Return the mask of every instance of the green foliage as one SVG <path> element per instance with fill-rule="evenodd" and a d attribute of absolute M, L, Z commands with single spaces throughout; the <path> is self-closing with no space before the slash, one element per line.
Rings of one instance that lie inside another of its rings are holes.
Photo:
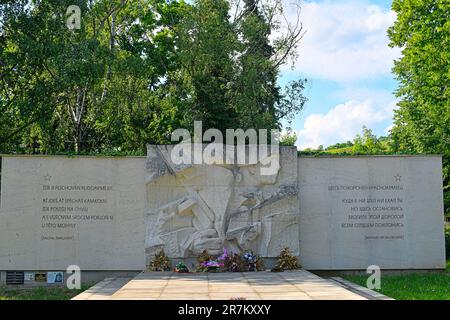
<path fill-rule="evenodd" d="M 390 137 L 377 137 L 371 130 L 364 126 L 362 129 L 362 134 L 358 134 L 353 141 L 348 141 L 344 143 L 338 143 L 324 148 L 320 146 L 316 149 L 306 149 L 299 151 L 299 155 L 315 156 L 330 155 L 371 155 L 394 154 L 401 154 L 407 152 L 395 152 L 391 145 L 392 143 Z"/>
<path fill-rule="evenodd" d="M 278 86 L 277 81 L 279 70 L 279 64 L 285 61 L 276 61 L 276 56 L 283 50 L 288 51 L 294 47 L 298 39 L 292 38 L 275 39 L 272 44 L 269 40 L 272 31 L 279 29 L 279 22 L 272 18 L 281 9 L 274 3 L 270 8 L 262 6 L 259 0 L 246 0 L 240 18 L 234 21 L 236 28 L 235 33 L 240 37 L 236 44 L 236 48 L 239 53 L 234 71 L 235 75 L 231 80 L 229 96 L 234 109 L 237 113 L 238 118 L 235 124 L 244 129 L 250 128 L 281 129 L 280 119 L 285 119 L 290 123 L 292 116 L 302 110 L 306 99 L 302 94 L 306 81 L 302 79 L 290 82 L 283 90 Z M 280 46 L 283 41 L 294 40 L 293 46 L 286 46 L 286 42 Z"/>
<path fill-rule="evenodd" d="M 445 239 L 446 253 L 446 257 L 449 261 L 450 259 L 450 227 L 446 227 L 445 230 Z"/>
<path fill-rule="evenodd" d="M 450 14 L 449 0 L 435 0 L 431 1 L 415 0 L 394 0 L 392 6 L 397 15 L 397 20 L 388 32 L 391 41 L 390 46 L 402 48 L 402 57 L 396 61 L 393 70 L 399 83 L 399 87 L 396 94 L 400 101 L 394 116 L 394 126 L 392 130 L 393 148 L 397 151 L 413 151 L 418 153 L 439 154 L 443 155 L 445 203 L 447 216 L 450 212 L 450 86 Z"/>
<path fill-rule="evenodd" d="M 289 132 L 284 135 L 281 136 L 280 141 L 280 145 L 283 146 L 295 146 L 295 144 L 297 140 L 297 135 L 294 133 L 289 133 Z"/>
<path fill-rule="evenodd" d="M 339 143 L 333 144 L 335 145 L 329 145 L 331 146 L 327 147 L 327 150 L 339 149 L 353 147 L 353 145 L 354 145 L 352 141 L 346 141 L 348 142 Z"/>
<path fill-rule="evenodd" d="M 382 138 L 378 138 L 373 134 L 371 130 L 364 126 L 362 130 L 363 130 L 363 135 L 357 135 L 353 142 L 352 151 L 356 154 L 382 154 L 388 151 L 389 146 L 382 143 Z"/>
<path fill-rule="evenodd" d="M 119 0 L 56 0 L 42 1 L 20 0 L 0 3 L 0 153 L 70 153 L 132 152 L 145 153 L 146 143 L 161 144 L 170 142 L 170 133 L 178 127 L 192 129 L 194 120 L 202 120 L 204 129 L 215 128 L 223 131 L 227 128 L 279 128 L 282 119 L 289 121 L 295 113 L 301 110 L 306 100 L 302 94 L 305 80 L 301 79 L 291 83 L 283 89 L 277 85 L 279 67 L 285 63 L 290 52 L 298 44 L 299 34 L 276 38 L 274 48 L 268 39 L 279 26 L 273 14 L 280 9 L 278 2 L 265 5 L 257 1 L 246 1 L 245 6 L 235 18 L 231 18 L 230 2 L 226 0 L 196 0 L 191 2 L 158 0 L 127 1 Z M 66 26 L 66 10 L 69 5 L 79 5 L 82 13 L 80 30 L 69 30 Z M 287 53 L 279 59 L 280 52 Z"/>
<path fill-rule="evenodd" d="M 141 2 L 114 1 L 39 1 L 30 6 L 28 1 L 2 4 L 3 16 L 1 51 L 2 84 L 0 94 L 2 112 L 0 116 L 0 147 L 3 152 L 12 151 L 40 153 L 71 152 L 93 152 L 106 149 L 119 148 L 136 151 L 145 149 L 145 142 L 162 143 L 161 133 L 170 131 L 168 123 L 173 119 L 173 111 L 164 104 L 160 78 L 164 76 L 170 64 L 166 52 L 171 45 L 170 34 L 155 31 L 165 25 L 155 17 L 157 13 L 148 6 L 141 6 Z M 71 31 L 66 27 L 65 14 L 67 6 L 77 4 L 82 10 L 82 29 Z M 155 33 L 150 42 L 147 36 L 153 29 Z M 160 4 L 166 1 L 153 1 Z M 154 86 L 153 92 L 148 90 Z"/>
<path fill-rule="evenodd" d="M 60 287 L 48 287 L 24 288 L 16 289 L 5 287 L 0 287 L 0 300 L 69 300 L 84 291 L 88 289 L 93 284 L 83 284 L 80 290 L 75 289 L 71 290 L 66 288 Z"/>
<path fill-rule="evenodd" d="M 381 289 L 377 290 L 383 294 L 398 300 L 450 300 L 450 289 L 449 285 L 450 281 L 450 260 L 447 263 L 447 270 L 443 272 L 414 273 L 401 275 L 382 275 L 381 280 Z M 362 275 L 360 276 L 344 276 L 344 278 L 365 287 L 368 275 Z"/>

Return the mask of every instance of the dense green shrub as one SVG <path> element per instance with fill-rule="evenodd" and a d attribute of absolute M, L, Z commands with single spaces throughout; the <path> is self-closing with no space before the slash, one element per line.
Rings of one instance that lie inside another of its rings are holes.
<path fill-rule="evenodd" d="M 446 254 L 446 258 L 449 259 L 450 259 L 450 227 L 446 227 L 445 230 L 445 238 Z"/>

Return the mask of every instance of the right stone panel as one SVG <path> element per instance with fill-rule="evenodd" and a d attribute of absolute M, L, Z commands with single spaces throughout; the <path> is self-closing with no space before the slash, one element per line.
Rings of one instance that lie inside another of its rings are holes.
<path fill-rule="evenodd" d="M 305 269 L 328 270 L 365 269 L 370 265 L 376 265 L 384 269 L 422 269 L 445 268 L 444 219 L 443 211 L 442 166 L 441 156 L 376 156 L 374 157 L 329 157 L 319 158 L 299 157 L 298 162 L 300 209 L 300 261 Z"/>

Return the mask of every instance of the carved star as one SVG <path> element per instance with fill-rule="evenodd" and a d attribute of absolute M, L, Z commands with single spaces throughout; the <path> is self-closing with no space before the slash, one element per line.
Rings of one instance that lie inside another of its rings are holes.
<path fill-rule="evenodd" d="M 401 175 L 397 174 L 394 176 L 396 182 L 400 182 L 402 177 Z"/>
<path fill-rule="evenodd" d="M 51 175 L 48 174 L 48 172 L 45 176 L 44 174 L 44 180 L 48 182 L 51 180 Z"/>

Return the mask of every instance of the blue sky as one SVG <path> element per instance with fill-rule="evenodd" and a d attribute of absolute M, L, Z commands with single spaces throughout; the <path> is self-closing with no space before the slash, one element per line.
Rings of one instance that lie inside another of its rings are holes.
<path fill-rule="evenodd" d="M 296 116 L 292 126 L 298 136 L 297 146 L 301 148 L 324 146 L 353 139 L 356 134 L 361 132 L 362 125 L 366 125 L 378 135 L 385 135 L 392 124 L 392 113 L 397 103 L 393 93 L 397 85 L 391 73 L 393 62 L 400 54 L 399 49 L 389 48 L 386 30 L 395 20 L 395 15 L 390 9 L 392 1 L 370 0 L 306 0 L 302 6 L 301 20 L 306 32 L 298 49 L 299 57 L 292 69 L 287 67 L 282 70 L 280 84 L 283 85 L 289 81 L 301 77 L 308 78 L 309 84 L 305 93 L 309 100 L 302 113 Z"/>

